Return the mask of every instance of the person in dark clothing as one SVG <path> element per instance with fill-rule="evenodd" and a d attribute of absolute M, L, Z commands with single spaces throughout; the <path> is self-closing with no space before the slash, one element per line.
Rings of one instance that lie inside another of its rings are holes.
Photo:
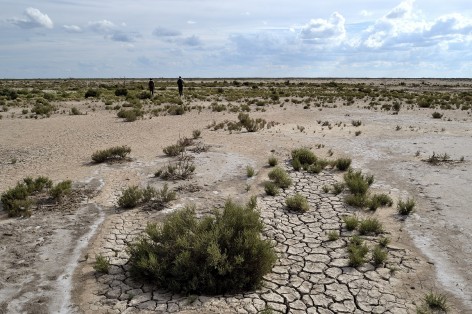
<path fill-rule="evenodd" d="M 155 85 L 153 80 L 151 77 L 148 84 L 149 88 L 149 90 L 151 94 L 152 97 L 154 94 Z"/>
<path fill-rule="evenodd" d="M 183 93 L 183 85 L 184 83 L 182 78 L 181 77 L 180 75 L 179 78 L 177 82 L 179 92 L 179 96 L 182 97 Z"/>

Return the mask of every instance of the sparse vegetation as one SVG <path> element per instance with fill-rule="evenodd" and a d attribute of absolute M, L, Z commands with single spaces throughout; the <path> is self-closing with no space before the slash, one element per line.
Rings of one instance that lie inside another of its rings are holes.
<path fill-rule="evenodd" d="M 380 246 L 375 246 L 373 250 L 372 251 L 372 260 L 373 264 L 377 266 L 381 266 L 385 264 L 385 262 L 387 259 L 388 255 L 387 251 Z"/>
<path fill-rule="evenodd" d="M 337 169 L 341 171 L 345 171 L 348 170 L 351 164 L 352 160 L 349 158 L 339 158 L 335 161 L 335 165 Z"/>
<path fill-rule="evenodd" d="M 270 181 L 266 181 L 265 183 L 264 181 L 264 189 L 267 195 L 271 196 L 275 196 L 279 194 L 279 188 L 274 182 Z"/>
<path fill-rule="evenodd" d="M 343 221 L 347 230 L 350 231 L 352 231 L 356 229 L 359 223 L 359 221 L 357 217 L 353 216 L 344 216 L 343 219 Z"/>
<path fill-rule="evenodd" d="M 248 165 L 247 167 L 246 165 L 246 174 L 248 178 L 250 178 L 254 176 L 255 175 L 255 171 L 253 167 Z"/>
<path fill-rule="evenodd" d="M 332 231 L 329 231 L 327 235 L 328 235 L 328 240 L 331 241 L 335 241 L 339 239 L 339 232 L 335 230 L 330 230 Z"/>
<path fill-rule="evenodd" d="M 67 195 L 71 193 L 72 189 L 72 182 L 71 180 L 67 180 L 58 183 L 49 190 L 49 194 L 53 200 L 60 200 Z"/>
<path fill-rule="evenodd" d="M 108 274 L 110 266 L 110 263 L 109 258 L 104 256 L 100 254 L 101 255 L 96 255 L 94 267 L 93 265 L 93 269 L 94 268 L 96 272 L 101 273 Z"/>
<path fill-rule="evenodd" d="M 276 157 L 274 156 L 270 156 L 268 160 L 268 163 L 270 167 L 275 167 L 278 163 L 278 161 Z"/>
<path fill-rule="evenodd" d="M 400 215 L 408 215 L 413 211 L 416 204 L 414 200 L 409 198 L 406 201 L 400 200 L 397 205 L 397 210 Z"/>
<path fill-rule="evenodd" d="M 117 146 L 104 150 L 100 150 L 94 153 L 91 158 L 95 163 L 99 163 L 111 161 L 117 161 L 124 160 L 129 153 L 131 152 L 131 148 L 127 146 Z"/>
<path fill-rule="evenodd" d="M 292 183 L 292 181 L 290 177 L 286 171 L 283 168 L 279 167 L 275 167 L 274 169 L 270 171 L 268 175 L 271 180 L 279 187 L 284 189 L 289 187 Z"/>
<path fill-rule="evenodd" d="M 368 252 L 368 248 L 364 243 L 364 242 L 361 238 L 357 236 L 353 236 L 350 241 L 348 245 L 349 263 L 350 267 L 357 267 L 363 265 L 366 261 L 366 256 Z"/>
<path fill-rule="evenodd" d="M 307 199 L 302 195 L 298 193 L 296 193 L 296 194 L 292 196 L 287 198 L 286 201 L 287 208 L 292 211 L 301 212 L 305 212 L 309 210 L 309 205 Z"/>
<path fill-rule="evenodd" d="M 368 218 L 360 221 L 358 226 L 359 234 L 364 235 L 375 234 L 375 235 L 379 234 L 383 232 L 383 229 L 382 225 L 378 219 L 374 218 Z"/>

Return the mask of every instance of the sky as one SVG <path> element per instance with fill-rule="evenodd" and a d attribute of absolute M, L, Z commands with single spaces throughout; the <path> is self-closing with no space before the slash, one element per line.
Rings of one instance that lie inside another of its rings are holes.
<path fill-rule="evenodd" d="M 329 0 L 81 0 L 0 0 L 0 78 L 122 78 L 199 77 L 203 78 L 270 77 L 420 77 L 468 78 L 472 77 L 472 6 L 470 0 Z"/>

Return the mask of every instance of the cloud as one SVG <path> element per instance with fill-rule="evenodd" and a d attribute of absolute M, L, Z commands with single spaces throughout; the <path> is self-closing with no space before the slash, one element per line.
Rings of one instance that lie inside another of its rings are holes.
<path fill-rule="evenodd" d="M 198 36 L 193 35 L 188 37 L 187 37 L 183 39 L 182 43 L 185 45 L 195 47 L 195 46 L 199 46 L 203 43 L 202 42 Z"/>
<path fill-rule="evenodd" d="M 115 24 L 110 21 L 106 20 L 100 20 L 102 21 L 97 21 L 89 22 L 87 27 L 95 32 L 102 34 L 107 33 L 109 33 L 116 29 L 117 27 Z"/>
<path fill-rule="evenodd" d="M 74 33 L 78 33 L 82 31 L 82 30 L 79 26 L 75 25 L 63 25 L 63 28 L 68 32 Z"/>
<path fill-rule="evenodd" d="M 181 32 L 179 31 L 166 28 L 162 27 L 157 27 L 152 33 L 154 36 L 159 37 L 173 37 L 180 36 L 181 34 Z"/>
<path fill-rule="evenodd" d="M 300 31 L 300 38 L 306 42 L 317 43 L 338 42 L 338 43 L 344 39 L 346 35 L 345 24 L 345 19 L 342 15 L 335 11 L 328 20 L 322 19 L 312 19 L 305 25 L 304 25 Z"/>
<path fill-rule="evenodd" d="M 385 17 L 385 18 L 390 19 L 395 19 L 404 18 L 412 15 L 413 10 L 413 6 L 414 0 L 407 0 L 402 2 L 398 5 L 398 6 L 391 10 Z"/>
<path fill-rule="evenodd" d="M 132 36 L 121 31 L 114 31 L 109 37 L 111 40 L 119 42 L 134 42 L 135 40 L 136 39 Z"/>
<path fill-rule="evenodd" d="M 24 29 L 38 28 L 42 28 L 53 29 L 53 23 L 47 14 L 43 14 L 40 10 L 30 7 L 25 10 L 24 14 L 25 18 L 14 18 L 7 21 L 12 24 L 16 25 Z"/>

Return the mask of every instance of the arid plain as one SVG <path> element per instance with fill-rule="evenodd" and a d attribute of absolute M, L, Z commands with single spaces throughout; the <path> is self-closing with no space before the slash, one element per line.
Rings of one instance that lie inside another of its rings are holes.
<path fill-rule="evenodd" d="M 414 313 L 424 309 L 425 295 L 445 296 L 449 313 L 472 313 L 472 217 L 470 205 L 472 201 L 472 80 L 435 79 L 187 79 L 183 98 L 179 99 L 175 80 L 156 80 L 156 92 L 151 98 L 147 90 L 147 80 L 28 80 L 0 81 L 0 192 L 4 193 L 27 177 L 46 176 L 56 183 L 71 179 L 74 192 L 60 199 L 31 206 L 30 212 L 11 218 L 3 207 L 0 212 L 0 313 L 141 313 L 162 312 L 255 313 L 259 312 L 322 313 Z M 221 206 L 229 199 L 246 203 L 254 195 L 258 196 L 258 208 L 265 226 L 264 237 L 272 241 L 279 259 L 259 290 L 235 295 L 205 296 L 172 294 L 152 285 L 135 282 L 128 274 L 126 245 L 140 235 L 148 222 L 161 222 L 170 213 L 191 204 L 203 215 Z M 331 187 L 342 180 L 344 173 L 329 165 L 317 174 L 294 170 L 291 164 L 291 150 L 307 147 L 320 158 L 332 160 L 342 157 L 352 159 L 352 168 L 375 177 L 369 193 L 386 193 L 394 204 L 373 211 L 348 205 L 343 201 L 349 192 L 333 193 Z M 378 237 L 366 236 L 364 240 L 373 245 L 382 237 L 391 240 L 386 246 L 387 260 L 379 266 L 368 260 L 363 266 L 351 267 L 347 260 L 347 244 L 354 232 L 346 230 L 343 216 L 375 217 L 382 223 L 383 231 Z M 139 206 L 133 209 L 120 208 L 118 200 L 126 188 L 133 186 L 162 188 L 166 182 L 176 193 L 176 199 L 156 209 Z M 179 158 L 166 156 L 163 149 L 183 139 L 190 141 L 185 150 L 196 170 L 185 180 L 166 180 L 154 174 Z M 275 197 L 266 195 L 264 184 L 268 179 L 270 157 L 275 157 L 293 179 L 295 185 Z M 132 149 L 126 159 L 117 162 L 94 163 L 91 157 L 97 151 L 124 145 Z M 309 200 L 310 210 L 302 215 L 285 211 L 283 198 L 296 192 L 304 193 Z M 415 210 L 406 216 L 397 214 L 397 203 L 408 199 L 415 200 Z M 106 257 L 110 264 L 108 275 L 94 270 L 98 255 Z M 254 122 L 251 131 L 240 125 L 241 113 Z M 329 240 L 326 234 L 338 231 L 339 239 Z"/>

